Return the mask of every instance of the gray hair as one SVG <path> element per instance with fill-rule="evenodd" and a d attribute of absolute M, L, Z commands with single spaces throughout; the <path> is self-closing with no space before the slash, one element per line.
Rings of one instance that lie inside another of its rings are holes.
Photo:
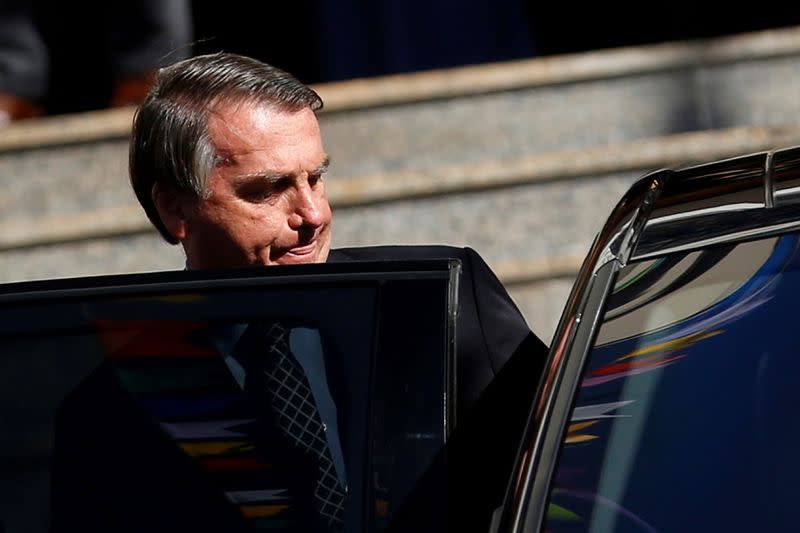
<path fill-rule="evenodd" d="M 208 133 L 209 112 L 218 104 L 254 103 L 273 106 L 289 111 L 296 111 L 307 107 L 315 111 L 322 108 L 323 102 L 317 93 L 287 72 L 249 57 L 227 53 L 218 53 L 189 58 L 159 71 L 149 92 L 134 118 L 129 157 L 130 182 L 136 195 L 150 220 L 168 242 L 177 244 L 177 239 L 167 230 L 156 209 L 151 194 L 154 183 L 166 190 L 190 193 L 201 199 L 206 196 L 208 178 L 214 167 L 217 153 Z"/>

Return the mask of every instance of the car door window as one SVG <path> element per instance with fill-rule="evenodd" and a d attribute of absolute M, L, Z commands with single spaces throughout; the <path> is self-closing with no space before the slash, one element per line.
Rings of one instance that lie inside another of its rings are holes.
<path fill-rule="evenodd" d="M 286 458 L 270 454 L 270 438 L 259 426 L 259 409 L 247 394 L 248 366 L 240 354 L 244 336 L 254 325 L 279 324 L 288 330 L 286 338 L 306 372 L 308 388 L 329 441 L 332 477 L 346 481 L 349 504 L 344 519 L 348 531 L 377 531 L 385 527 L 411 487 L 443 445 L 448 429 L 454 314 L 450 286 L 458 266 L 446 261 L 392 265 L 313 266 L 308 276 L 217 277 L 202 279 L 195 273 L 135 276 L 28 286 L 0 297 L 0 462 L 0 524 L 8 531 L 50 531 L 50 512 L 67 500 L 66 514 L 82 512 L 83 530 L 92 530 L 91 512 L 128 514 L 128 521 L 112 531 L 158 531 L 216 524 L 231 531 L 250 525 L 280 529 L 297 518 L 287 486 L 301 473 L 295 466 L 276 464 Z"/>

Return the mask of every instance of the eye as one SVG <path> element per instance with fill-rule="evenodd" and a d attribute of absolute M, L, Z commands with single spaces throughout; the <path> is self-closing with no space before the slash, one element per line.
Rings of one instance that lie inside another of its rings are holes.
<path fill-rule="evenodd" d="M 320 181 L 322 181 L 324 174 L 322 173 L 318 173 L 314 174 L 310 174 L 308 177 L 308 183 L 312 188 L 316 186 Z"/>
<path fill-rule="evenodd" d="M 257 203 L 267 201 L 274 197 L 276 193 L 272 188 L 262 188 L 257 190 L 249 190 L 240 192 L 240 196 L 244 199 L 248 201 Z"/>
<path fill-rule="evenodd" d="M 291 185 L 291 180 L 287 178 L 278 178 L 280 179 L 258 180 L 244 184 L 237 189 L 238 196 L 246 201 L 255 203 L 268 202 L 275 199 L 285 190 Z"/>
<path fill-rule="evenodd" d="M 237 193 L 239 197 L 248 201 L 261 201 L 267 199 L 275 194 L 275 187 L 270 184 L 260 182 L 258 183 L 251 183 L 238 188 Z"/>

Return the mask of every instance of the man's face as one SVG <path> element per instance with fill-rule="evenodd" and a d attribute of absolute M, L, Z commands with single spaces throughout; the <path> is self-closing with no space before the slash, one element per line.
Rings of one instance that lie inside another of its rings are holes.
<path fill-rule="evenodd" d="M 208 197 L 195 202 L 186 217 L 185 236 L 182 240 L 191 268 L 208 268 L 324 262 L 329 252 L 332 213 L 327 199 L 323 177 L 328 161 L 323 148 L 319 126 L 314 112 L 308 108 L 290 112 L 255 104 L 241 104 L 218 107 L 209 119 L 209 135 L 220 157 L 208 181 Z"/>

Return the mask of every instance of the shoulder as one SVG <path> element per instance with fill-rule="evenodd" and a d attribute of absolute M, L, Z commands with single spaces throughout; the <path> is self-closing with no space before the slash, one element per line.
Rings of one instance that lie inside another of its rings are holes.
<path fill-rule="evenodd" d="M 388 245 L 386 246 L 373 246 L 332 249 L 327 262 L 388 261 L 419 260 L 434 259 L 454 259 L 460 261 L 462 268 L 462 279 L 465 283 L 460 283 L 462 298 L 466 295 L 465 291 L 478 293 L 470 297 L 470 301 L 483 294 L 500 294 L 502 298 L 510 300 L 498 278 L 480 255 L 473 248 L 442 245 Z"/>
<path fill-rule="evenodd" d="M 373 246 L 332 249 L 327 262 L 384 261 L 417 260 L 432 259 L 455 259 L 460 261 L 462 265 L 462 274 L 465 279 L 475 279 L 480 280 L 486 278 L 490 287 L 496 289 L 500 288 L 500 282 L 482 257 L 473 248 L 442 245 L 389 245 L 385 246 Z"/>
<path fill-rule="evenodd" d="M 444 259 L 451 258 L 464 260 L 467 256 L 468 250 L 474 254 L 475 252 L 470 249 L 443 245 L 392 245 L 388 246 L 375 246 L 340 248 L 331 251 L 327 262 L 391 260 L 426 259 Z"/>

